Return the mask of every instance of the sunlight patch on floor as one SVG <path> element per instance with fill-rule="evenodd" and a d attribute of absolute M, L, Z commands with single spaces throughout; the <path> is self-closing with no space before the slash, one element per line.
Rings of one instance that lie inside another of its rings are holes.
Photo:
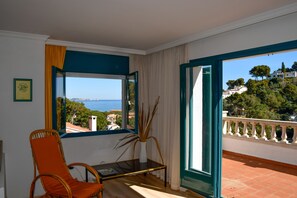
<path fill-rule="evenodd" d="M 156 190 L 154 190 L 147 188 L 135 185 L 130 186 L 131 190 L 132 189 L 143 196 L 144 197 L 154 197 L 171 198 L 185 198 L 182 196 L 180 196 L 167 193 L 158 191 Z"/>

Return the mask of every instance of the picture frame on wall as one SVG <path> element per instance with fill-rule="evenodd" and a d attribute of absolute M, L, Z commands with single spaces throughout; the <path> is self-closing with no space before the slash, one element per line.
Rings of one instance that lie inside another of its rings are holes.
<path fill-rule="evenodd" d="M 32 79 L 16 78 L 15 77 L 13 81 L 13 86 L 14 90 L 13 92 L 14 102 L 31 102 L 32 100 Z"/>

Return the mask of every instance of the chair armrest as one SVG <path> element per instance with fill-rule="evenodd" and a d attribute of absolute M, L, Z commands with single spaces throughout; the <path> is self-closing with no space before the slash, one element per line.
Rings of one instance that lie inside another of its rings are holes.
<path fill-rule="evenodd" d="M 86 168 L 87 170 L 95 176 L 97 184 L 98 183 L 100 183 L 100 177 L 98 173 L 94 168 L 87 164 L 83 163 L 72 163 L 68 165 L 68 168 L 70 168 L 74 166 L 82 166 Z"/>
<path fill-rule="evenodd" d="M 69 198 L 72 198 L 72 194 L 71 189 L 68 184 L 67 184 L 63 178 L 57 175 L 48 173 L 43 173 L 45 174 L 41 174 L 34 178 L 31 184 L 30 191 L 30 198 L 34 198 L 35 185 L 36 181 L 42 177 L 50 177 L 59 181 L 63 186 L 66 190 Z"/>

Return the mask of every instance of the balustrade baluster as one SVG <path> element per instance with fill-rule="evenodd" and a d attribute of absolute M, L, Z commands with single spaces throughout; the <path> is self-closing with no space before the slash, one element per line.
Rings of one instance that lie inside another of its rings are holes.
<path fill-rule="evenodd" d="M 256 131 L 256 122 L 252 122 L 252 137 L 256 139 L 258 139 Z"/>
<path fill-rule="evenodd" d="M 239 121 L 236 121 L 235 126 L 235 135 L 237 136 L 241 136 L 239 132 Z"/>
<path fill-rule="evenodd" d="M 286 143 L 288 143 L 287 139 L 286 126 L 285 125 L 281 125 L 282 130 L 281 141 L 281 142 Z"/>
<path fill-rule="evenodd" d="M 232 130 L 232 126 L 231 125 L 232 123 L 229 119 L 228 124 L 228 133 L 229 135 L 233 135 Z"/>
<path fill-rule="evenodd" d="M 271 141 L 278 142 L 278 139 L 276 137 L 276 126 L 275 125 L 271 125 L 272 128 L 271 133 Z"/>
<path fill-rule="evenodd" d="M 223 120 L 223 127 L 222 131 L 225 136 L 227 134 L 227 130 L 228 122 L 227 120 Z"/>
<path fill-rule="evenodd" d="M 294 134 L 292 140 L 293 140 L 292 143 L 296 143 L 297 145 L 297 127 L 294 127 Z"/>
<path fill-rule="evenodd" d="M 260 124 L 261 126 L 261 139 L 263 140 L 267 140 L 265 126 L 266 125 L 262 123 Z"/>
<path fill-rule="evenodd" d="M 250 137 L 248 136 L 248 132 L 247 128 L 248 122 L 244 121 L 243 122 L 244 125 L 243 130 L 243 137 Z"/>
<path fill-rule="evenodd" d="M 292 143 L 287 140 L 287 133 L 286 131 L 288 127 L 292 127 L 294 129 L 293 132 L 292 142 L 293 144 L 297 144 L 297 123 L 295 122 L 284 121 L 276 120 L 271 120 L 259 119 L 247 118 L 225 117 L 223 117 L 223 126 L 222 133 L 225 135 L 233 135 L 241 137 L 241 136 L 246 137 L 251 137 L 255 139 L 257 139 L 268 140 L 266 128 L 265 130 L 266 125 L 267 126 L 271 126 L 271 137 L 270 141 L 277 142 L 288 143 Z M 257 131 L 256 129 L 258 124 L 261 125 L 261 132 L 260 137 L 258 136 Z M 277 126 L 280 126 L 281 130 L 281 137 L 277 137 Z M 240 135 L 240 123 L 243 123 L 243 130 L 242 135 Z M 251 131 L 251 135 L 249 135 L 249 125 L 251 125 L 252 129 Z"/>

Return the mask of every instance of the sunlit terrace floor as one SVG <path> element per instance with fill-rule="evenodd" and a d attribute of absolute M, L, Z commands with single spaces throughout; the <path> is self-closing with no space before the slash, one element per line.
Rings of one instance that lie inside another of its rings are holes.
<path fill-rule="evenodd" d="M 265 160 L 242 155 L 236 155 L 232 153 L 228 153 L 224 152 L 223 157 L 223 165 L 222 169 L 223 173 L 222 184 L 222 193 L 224 197 L 229 198 L 277 198 L 275 197 L 284 198 L 297 198 L 297 166 L 285 166 L 282 164 L 274 163 L 270 161 Z M 297 157 L 297 156 L 287 156 L 290 157 Z"/>

